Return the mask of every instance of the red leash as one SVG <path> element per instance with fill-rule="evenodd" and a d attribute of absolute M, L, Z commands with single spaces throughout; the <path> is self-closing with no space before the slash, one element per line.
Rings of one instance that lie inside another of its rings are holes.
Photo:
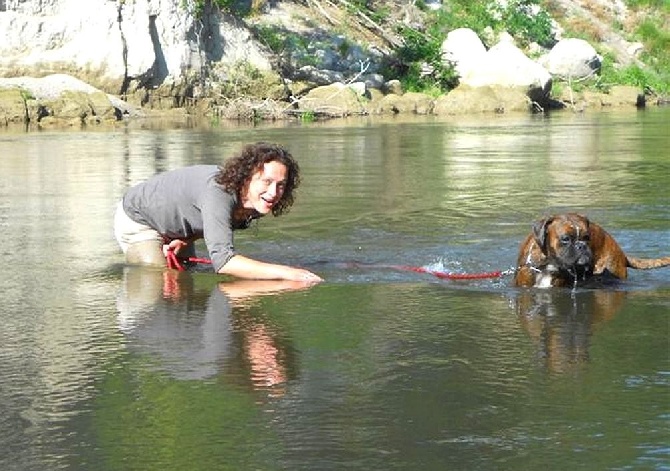
<path fill-rule="evenodd" d="M 435 271 L 422 267 L 403 265 L 394 265 L 389 267 L 391 268 L 406 271 L 429 274 L 441 279 L 462 280 L 479 279 L 494 278 L 498 278 L 510 273 L 507 271 L 498 271 L 478 273 L 454 273 Z"/>
<path fill-rule="evenodd" d="M 461 280 L 470 280 L 477 279 L 498 278 L 513 273 L 513 270 L 476 273 L 453 273 L 436 271 L 417 266 L 401 265 L 372 265 L 371 268 L 378 267 L 432 275 L 440 279 Z M 182 259 L 178 258 L 173 249 L 168 249 L 166 259 L 168 268 L 183 271 L 185 270 L 183 263 L 187 262 L 191 263 L 212 264 L 211 260 L 206 258 L 190 257 Z"/>
<path fill-rule="evenodd" d="M 166 256 L 167 267 L 171 269 L 175 269 L 179 271 L 185 271 L 185 267 L 183 265 L 184 262 L 207 264 L 212 264 L 211 260 L 206 258 L 190 257 L 182 259 L 179 259 L 173 249 L 169 248 L 167 251 Z"/>
<path fill-rule="evenodd" d="M 371 265 L 370 268 L 378 267 L 431 275 L 441 279 L 460 280 L 486 279 L 491 278 L 499 278 L 505 275 L 513 274 L 513 270 L 485 272 L 477 273 L 455 273 L 436 271 L 428 269 L 423 267 L 406 265 Z M 185 271 L 184 263 L 189 263 L 212 264 L 211 260 L 206 258 L 190 257 L 179 259 L 173 249 L 168 249 L 166 257 L 167 267 L 171 269 L 175 269 L 179 271 Z M 355 265 L 360 267 L 360 265 L 356 264 Z"/>

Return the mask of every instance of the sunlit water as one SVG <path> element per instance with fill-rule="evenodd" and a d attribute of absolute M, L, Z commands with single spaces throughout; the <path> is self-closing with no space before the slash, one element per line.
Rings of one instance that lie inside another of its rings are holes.
<path fill-rule="evenodd" d="M 631 271 L 629 280 L 614 288 L 599 290 L 516 290 L 509 276 L 476 280 L 447 280 L 398 268 L 406 265 L 453 273 L 501 272 L 514 266 L 518 246 L 535 219 L 554 212 L 579 211 L 600 223 L 634 256 L 656 257 L 670 254 L 670 108 L 643 111 L 474 118 L 343 121 L 290 126 L 178 128 L 133 125 L 119 129 L 57 132 L 0 131 L 0 222 L 5 273 L 0 292 L 0 470 L 209 470 L 622 469 L 670 470 L 670 269 Z M 125 266 L 111 234 L 113 208 L 127 187 L 159 171 L 196 163 L 218 163 L 245 143 L 260 140 L 284 143 L 301 163 L 303 179 L 294 208 L 283 218 L 266 218 L 235 238 L 239 251 L 255 258 L 306 266 L 322 275 L 327 281 L 310 289 L 288 290 L 283 284 L 222 280 L 202 265 L 192 274 Z"/>

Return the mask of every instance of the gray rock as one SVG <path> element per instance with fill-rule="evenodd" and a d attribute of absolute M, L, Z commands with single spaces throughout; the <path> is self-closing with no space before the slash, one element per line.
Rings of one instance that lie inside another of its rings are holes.
<path fill-rule="evenodd" d="M 591 45 L 587 41 L 576 38 L 561 39 L 548 53 L 540 58 L 539 63 L 543 64 L 552 75 L 565 80 L 582 80 L 592 76 L 600 70 L 602 59 Z"/>

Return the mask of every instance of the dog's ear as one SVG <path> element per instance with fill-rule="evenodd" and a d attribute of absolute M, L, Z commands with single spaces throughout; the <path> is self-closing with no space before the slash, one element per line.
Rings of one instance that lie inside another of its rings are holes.
<path fill-rule="evenodd" d="M 532 230 L 535 240 L 541 249 L 543 253 L 546 253 L 546 233 L 548 225 L 554 220 L 554 216 L 550 216 L 537 221 L 533 225 Z"/>

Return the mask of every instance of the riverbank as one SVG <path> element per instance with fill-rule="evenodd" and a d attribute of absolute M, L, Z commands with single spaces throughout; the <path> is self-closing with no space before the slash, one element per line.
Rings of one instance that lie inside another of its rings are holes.
<path fill-rule="evenodd" d="M 564 0 L 547 11 L 539 1 L 524 2 L 524 8 L 488 2 L 431 1 L 422 6 L 381 1 L 372 6 L 354 5 L 342 0 L 326 2 L 254 2 L 245 13 L 225 9 L 222 2 L 213 2 L 191 11 L 186 4 L 156 3 L 147 0 L 108 2 L 99 8 L 73 0 L 31 0 L 9 4 L 0 14 L 0 27 L 9 39 L 0 48 L 0 124 L 21 123 L 34 127 L 93 125 L 164 115 L 182 115 L 199 119 L 253 123 L 261 121 L 315 121 L 357 116 L 388 115 L 454 115 L 571 110 L 580 112 L 618 107 L 652 106 L 667 102 L 663 90 L 649 81 L 654 68 L 642 63 L 665 64 L 653 55 L 657 46 L 636 41 L 635 28 L 665 13 L 664 9 L 629 7 L 620 2 L 610 9 L 575 0 Z"/>
<path fill-rule="evenodd" d="M 300 105 L 278 100 L 241 98 L 222 102 L 210 97 L 189 100 L 179 107 L 154 106 L 151 101 L 143 106 L 134 106 L 118 97 L 104 92 L 71 76 L 57 74 L 38 79 L 27 77 L 0 80 L 0 123 L 22 125 L 34 129 L 110 125 L 118 122 L 156 120 L 188 120 L 218 122 L 227 121 L 252 124 L 262 121 L 305 122 L 360 116 L 428 115 L 444 116 L 501 114 L 515 112 L 556 112 L 561 109 L 581 112 L 617 108 L 655 106 L 665 102 L 659 100 L 648 102 L 647 97 L 635 87 L 613 86 L 607 93 L 588 90 L 576 91 L 569 88 L 562 90 L 561 96 L 550 99 L 550 108 L 541 108 L 518 89 L 498 86 L 478 87 L 460 87 L 438 97 L 416 92 L 403 92 L 399 86 L 385 93 L 378 89 L 367 89 L 363 83 L 342 84 L 338 83 L 315 88 L 299 100 Z"/>

